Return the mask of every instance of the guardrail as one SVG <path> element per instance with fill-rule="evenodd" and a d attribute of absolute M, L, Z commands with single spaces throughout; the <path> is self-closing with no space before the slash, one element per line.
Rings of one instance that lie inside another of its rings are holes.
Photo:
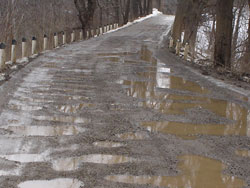
<path fill-rule="evenodd" d="M 26 38 L 22 38 L 21 45 L 21 57 L 23 58 L 27 58 L 30 56 L 27 54 L 31 54 L 31 57 L 45 51 L 49 50 L 49 49 L 48 45 L 50 40 L 53 40 L 53 47 L 54 49 L 64 45 L 67 44 L 67 32 L 61 31 L 63 32 L 54 33 L 54 36 L 49 38 L 45 33 L 42 42 L 43 40 L 43 46 L 42 51 L 39 51 L 37 47 L 38 46 L 38 42 L 36 36 L 32 37 L 31 41 L 31 46 L 28 46 L 30 43 Z M 90 29 L 86 31 L 85 40 L 87 40 L 93 37 L 99 36 L 104 34 L 110 31 L 111 30 L 116 29 L 120 26 L 119 25 L 118 23 L 114 23 L 114 24 L 102 26 L 94 29 Z M 6 67 L 6 44 L 2 43 L 0 43 L 0 71 L 4 70 Z M 17 61 L 17 46 L 18 42 L 14 39 L 13 38 L 10 50 L 10 63 L 16 63 Z M 83 30 L 73 30 L 70 34 L 70 42 L 68 43 L 72 43 L 77 41 L 78 38 L 80 42 L 81 41 L 84 40 Z M 59 37 L 61 37 L 63 43 L 59 44 Z M 31 53 L 28 53 L 28 49 L 31 49 Z M 77 33 L 79 36 L 75 37 Z"/>

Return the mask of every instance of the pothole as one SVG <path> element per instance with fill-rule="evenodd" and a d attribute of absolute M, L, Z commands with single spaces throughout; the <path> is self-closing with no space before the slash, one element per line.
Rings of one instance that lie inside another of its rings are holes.
<path fill-rule="evenodd" d="M 141 123 L 142 126 L 147 128 L 148 131 L 153 132 L 159 132 L 167 134 L 172 134 L 181 137 L 191 136 L 198 135 L 211 135 L 218 136 L 237 135 L 244 136 L 247 134 L 246 131 L 246 127 L 242 126 L 242 124 L 238 124 L 238 123 L 231 125 L 211 124 L 193 124 L 189 123 L 173 122 L 145 122 Z"/>
<path fill-rule="evenodd" d="M 109 148 L 115 148 L 124 146 L 124 144 L 116 142 L 113 142 L 104 141 L 100 142 L 94 142 L 93 145 L 98 147 Z"/>
<path fill-rule="evenodd" d="M 109 164 L 107 165 L 133 162 L 137 161 L 136 159 L 124 156 L 112 155 L 93 154 L 91 155 L 87 155 L 78 157 L 74 157 L 70 158 L 59 159 L 53 162 L 53 169 L 57 171 L 73 171 L 78 169 L 82 163 L 86 163 L 105 164 Z"/>
<path fill-rule="evenodd" d="M 76 126 L 9 126 L 4 128 L 7 130 L 9 130 L 13 132 L 12 134 L 14 135 L 27 136 L 42 136 L 46 137 L 61 136 L 67 136 L 76 135 L 82 133 L 86 131 L 86 129 Z"/>
<path fill-rule="evenodd" d="M 237 149 L 236 154 L 242 157 L 250 157 L 250 151 L 248 150 L 238 150 Z"/>
<path fill-rule="evenodd" d="M 61 179 L 45 180 L 37 180 L 27 181 L 19 184 L 18 187 L 19 188 L 57 188 L 55 187 L 62 188 L 79 188 L 84 186 L 84 183 L 76 179 L 72 179 L 62 178 Z"/>
<path fill-rule="evenodd" d="M 178 167 L 181 171 L 181 175 L 169 177 L 167 176 L 139 176 L 123 175 L 119 175 L 109 176 L 105 177 L 106 180 L 116 182 L 131 184 L 150 185 L 155 186 L 173 188 L 179 188 L 184 187 L 189 188 L 212 188 L 210 187 L 226 188 L 231 187 L 236 188 L 240 188 L 244 186 L 244 181 L 236 177 L 222 174 L 222 172 L 226 167 L 219 161 L 203 157 L 197 156 L 187 155 L 179 158 L 180 160 Z"/>

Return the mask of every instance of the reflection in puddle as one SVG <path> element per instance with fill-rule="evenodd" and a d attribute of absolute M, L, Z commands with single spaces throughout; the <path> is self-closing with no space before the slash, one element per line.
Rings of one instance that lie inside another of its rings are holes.
<path fill-rule="evenodd" d="M 14 136 L 15 135 L 28 136 L 43 136 L 47 137 L 52 136 L 67 136 L 76 135 L 84 132 L 87 131 L 83 128 L 75 126 L 15 126 L 10 126 L 5 128 L 8 130 L 13 131 Z"/>
<path fill-rule="evenodd" d="M 119 134 L 118 133 L 117 137 L 122 139 L 125 140 L 143 140 L 147 138 L 148 137 L 145 133 L 139 132 L 134 132 L 136 133 L 130 132 L 129 133 Z"/>
<path fill-rule="evenodd" d="M 46 155 L 45 153 L 43 154 L 21 154 L 5 155 L 0 155 L 0 157 L 6 159 L 10 161 L 14 161 L 22 163 L 40 162 L 42 162 L 46 161 Z"/>
<path fill-rule="evenodd" d="M 84 186 L 84 183 L 76 179 L 70 179 L 64 178 L 66 179 L 61 178 L 63 179 L 46 180 L 37 180 L 27 181 L 19 184 L 18 187 L 19 188 L 57 188 L 79 188 Z"/>
<path fill-rule="evenodd" d="M 67 158 L 63 159 L 59 159 L 53 162 L 53 169 L 57 171 L 70 171 L 77 170 L 81 164 L 82 163 L 88 163 L 103 164 L 107 164 L 111 165 L 112 164 L 116 164 L 132 162 L 136 161 L 136 159 L 128 157 L 123 156 L 107 155 L 97 154 L 93 154 L 91 155 L 87 155 L 79 157 Z"/>
<path fill-rule="evenodd" d="M 0 170 L 0 176 L 20 176 L 22 170 L 22 166 L 20 164 L 20 166 L 14 169 L 4 170 Z"/>
<path fill-rule="evenodd" d="M 236 124 L 237 125 L 229 125 L 209 124 L 193 124 L 189 123 L 171 122 L 144 122 L 140 124 L 148 129 L 146 130 L 148 130 L 152 132 L 161 132 L 167 134 L 173 134 L 182 137 L 197 135 L 201 134 L 202 135 L 213 135 L 217 136 L 236 135 L 244 136 L 246 133 L 245 127 L 241 127 Z"/>
<path fill-rule="evenodd" d="M 137 176 L 123 175 L 107 176 L 105 179 L 110 181 L 123 183 L 147 185 L 148 184 L 161 187 L 178 188 L 184 187 L 187 188 L 210 188 L 214 187 L 223 188 L 239 188 L 244 186 L 244 182 L 240 179 L 227 175 L 221 174 L 225 167 L 221 162 L 207 158 L 202 157 L 198 156 L 192 156 L 189 155 L 180 157 L 180 161 L 178 168 L 182 171 L 180 175 L 175 177 L 159 176 Z"/>
<path fill-rule="evenodd" d="M 111 148 L 121 147 L 125 145 L 124 144 L 116 142 L 113 142 L 104 141 L 100 142 L 94 142 L 93 145 L 98 147 Z"/>
<path fill-rule="evenodd" d="M 208 93 L 208 90 L 191 81 L 187 81 L 180 77 L 172 76 L 162 73 L 156 74 L 152 72 L 145 72 L 141 73 L 137 73 L 141 76 L 144 75 L 143 77 L 153 81 L 137 81 L 123 80 L 119 82 L 124 85 L 131 87 L 127 90 L 129 91 L 129 96 L 134 96 L 134 93 L 140 94 L 144 97 L 146 93 L 152 93 L 149 97 L 153 97 L 152 95 L 158 95 L 157 94 L 156 88 L 173 89 L 177 90 L 193 92 L 193 93 L 206 94 Z M 157 79 L 156 81 L 154 80 Z"/>
<path fill-rule="evenodd" d="M 85 108 L 90 108 L 96 106 L 93 104 L 80 104 L 76 105 L 64 105 L 56 106 L 56 108 L 60 111 L 64 113 L 76 113 L 80 111 Z"/>
<path fill-rule="evenodd" d="M 193 94 L 184 95 L 170 94 L 166 91 L 158 88 L 186 91 L 201 95 L 210 93 L 210 91 L 197 83 L 186 80 L 181 77 L 170 75 L 171 70 L 155 59 L 152 52 L 145 46 L 143 46 L 139 54 L 141 60 L 148 62 L 152 65 L 147 72 L 137 72 L 138 77 L 146 79 L 145 81 L 120 80 L 118 83 L 126 86 L 127 95 L 135 98 L 144 99 L 146 101 L 138 103 L 140 107 L 150 108 L 164 114 L 183 115 L 187 110 L 192 108 L 208 110 L 218 116 L 234 121 L 233 125 L 196 125 L 188 124 L 182 125 L 178 124 L 175 126 L 168 123 L 168 126 L 163 125 L 163 123 L 157 123 L 149 127 L 154 131 L 171 132 L 177 135 L 187 136 L 189 134 L 201 134 L 224 135 L 235 135 L 250 136 L 250 111 L 240 105 L 224 100 L 213 99 L 205 96 L 189 96 Z"/>
<path fill-rule="evenodd" d="M 33 119 L 40 121 L 52 121 L 57 122 L 72 123 L 89 123 L 89 120 L 85 118 L 76 117 L 68 116 L 33 116 Z"/>
<path fill-rule="evenodd" d="M 238 150 L 237 152 L 236 150 L 236 154 L 243 157 L 250 157 L 250 151 L 248 150 Z"/>

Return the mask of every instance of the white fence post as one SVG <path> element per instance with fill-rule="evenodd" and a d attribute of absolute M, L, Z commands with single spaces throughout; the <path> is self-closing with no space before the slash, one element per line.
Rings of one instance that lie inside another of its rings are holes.
<path fill-rule="evenodd" d="M 48 48 L 48 38 L 46 34 L 44 34 L 44 40 L 43 45 L 43 49 L 45 52 Z"/>
<path fill-rule="evenodd" d="M 66 32 L 62 32 L 63 40 L 63 45 L 67 44 L 66 43 Z"/>
<path fill-rule="evenodd" d="M 17 41 L 16 40 L 12 40 L 11 53 L 11 61 L 12 63 L 16 63 L 16 49 Z"/>
<path fill-rule="evenodd" d="M 27 56 L 27 42 L 26 38 L 22 38 L 22 58 L 28 57 Z"/>
<path fill-rule="evenodd" d="M 1 43 L 0 46 L 0 69 L 2 70 L 6 67 L 5 63 L 6 59 L 5 55 L 6 57 L 5 51 L 6 45 L 3 43 Z"/>
<path fill-rule="evenodd" d="M 58 34 L 56 33 L 54 33 L 54 48 L 57 48 L 58 46 Z"/>
<path fill-rule="evenodd" d="M 75 31 L 73 30 L 71 34 L 71 42 L 74 42 L 75 40 Z"/>
<path fill-rule="evenodd" d="M 36 50 L 37 46 L 37 41 L 36 37 L 32 37 L 32 55 L 36 54 L 37 52 L 37 48 Z"/>

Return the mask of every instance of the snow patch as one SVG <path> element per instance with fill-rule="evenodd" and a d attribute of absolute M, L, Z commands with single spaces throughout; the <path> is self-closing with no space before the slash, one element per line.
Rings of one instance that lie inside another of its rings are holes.
<path fill-rule="evenodd" d="M 122 29 L 123 29 L 135 24 L 143 21 L 156 16 L 160 15 L 164 14 L 163 13 L 154 8 L 153 11 L 153 13 L 144 17 L 139 18 L 133 21 L 134 22 L 129 22 L 125 25 L 116 29 L 111 30 L 103 34 L 111 33 Z"/>

